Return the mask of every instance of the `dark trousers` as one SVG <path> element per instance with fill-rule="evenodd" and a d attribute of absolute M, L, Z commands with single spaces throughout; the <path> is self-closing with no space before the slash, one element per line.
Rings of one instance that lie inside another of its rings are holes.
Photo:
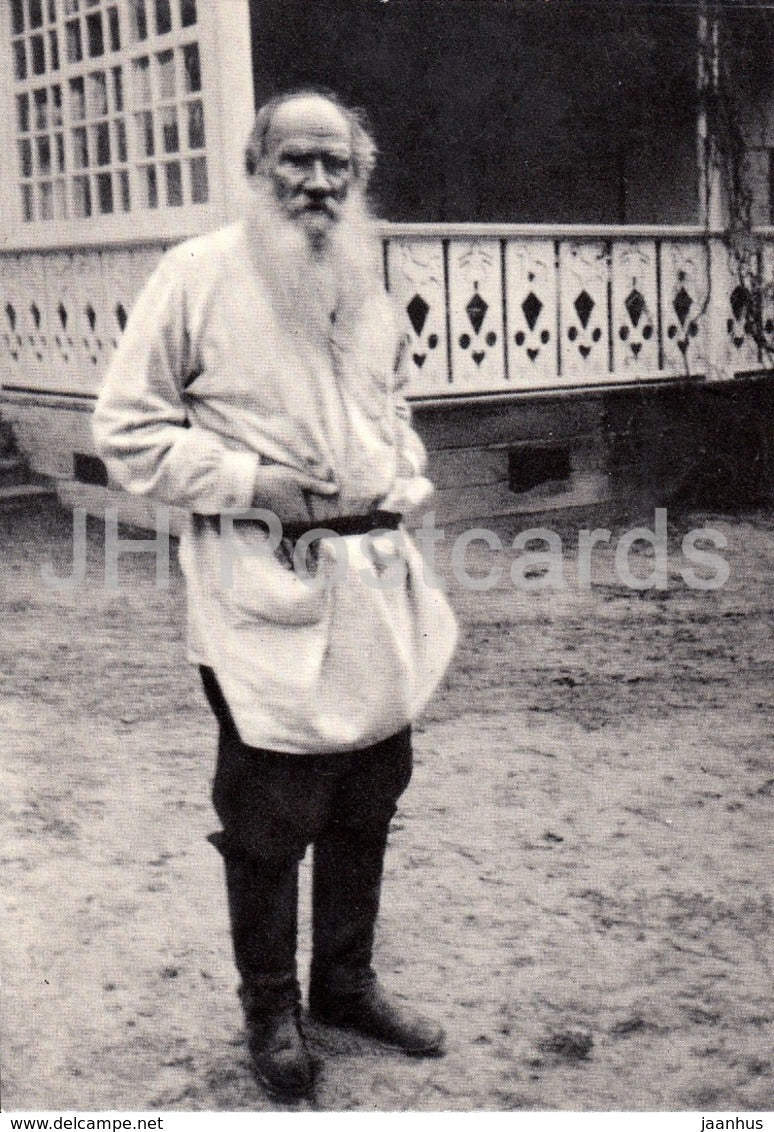
<path fill-rule="evenodd" d="M 298 1003 L 300 995 L 296 971 L 298 867 L 308 845 L 313 843 L 313 945 L 310 995 L 346 995 L 360 992 L 373 978 L 371 958 L 389 824 L 413 771 L 410 727 L 379 743 L 348 754 L 289 755 L 244 745 L 212 669 L 200 668 L 205 693 L 221 729 L 212 802 L 224 829 L 210 838 L 224 858 L 235 963 L 242 980 L 242 998 L 248 1013 L 262 1014 L 288 1002 Z"/>

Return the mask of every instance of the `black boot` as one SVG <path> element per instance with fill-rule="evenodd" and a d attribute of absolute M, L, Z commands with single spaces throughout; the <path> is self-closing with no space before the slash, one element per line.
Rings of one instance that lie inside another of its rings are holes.
<path fill-rule="evenodd" d="M 443 1053 L 445 1036 L 440 1026 L 387 997 L 379 985 L 371 963 L 387 836 L 386 828 L 376 837 L 339 827 L 335 827 L 315 844 L 313 874 L 313 952 L 309 1001 L 310 1016 L 324 1023 L 354 1030 L 416 1056 L 437 1056 Z"/>
<path fill-rule="evenodd" d="M 213 839 L 224 859 L 235 962 L 243 982 L 239 992 L 244 1010 L 250 1051 L 256 1076 L 272 1097 L 285 1100 L 309 1095 L 314 1087 L 315 1065 L 307 1049 L 299 1023 L 300 993 L 296 972 L 298 864 L 295 860 L 280 863 L 252 859 L 224 845 L 217 835 Z"/>
<path fill-rule="evenodd" d="M 445 1053 L 445 1033 L 440 1025 L 387 995 L 375 978 L 372 985 L 357 994 L 329 996 L 318 992 L 313 999 L 310 994 L 310 1014 L 317 1020 L 326 1024 L 356 1031 L 387 1045 L 398 1048 L 408 1055 L 419 1057 L 439 1057 Z"/>
<path fill-rule="evenodd" d="M 240 991 L 245 1011 L 249 1048 L 255 1075 L 270 1097 L 282 1101 L 289 1101 L 309 1096 L 314 1089 L 316 1066 L 307 1049 L 299 1021 L 299 1004 L 275 1002 L 267 1007 L 265 1000 L 258 1007 L 244 987 Z"/>

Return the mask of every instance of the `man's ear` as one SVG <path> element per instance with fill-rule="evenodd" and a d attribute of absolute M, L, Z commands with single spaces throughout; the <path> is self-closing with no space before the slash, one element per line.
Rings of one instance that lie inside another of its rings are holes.
<path fill-rule="evenodd" d="M 245 180 L 248 188 L 255 190 L 261 187 L 266 187 L 269 183 L 264 167 L 261 164 L 255 165 L 254 158 L 252 164 L 248 159 L 247 154 L 245 157 Z"/>

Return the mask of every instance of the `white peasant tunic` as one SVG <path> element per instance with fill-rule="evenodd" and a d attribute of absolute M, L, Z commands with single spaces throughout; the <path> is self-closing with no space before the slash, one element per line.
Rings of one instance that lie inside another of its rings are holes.
<path fill-rule="evenodd" d="M 253 502 L 260 464 L 279 463 L 336 485 L 333 497 L 314 496 L 312 520 L 370 513 L 394 492 L 397 482 L 424 471 L 425 451 L 410 422 L 395 366 L 397 339 L 390 302 L 381 290 L 366 299 L 346 336 L 284 308 L 257 261 L 246 230 L 240 223 L 184 243 L 167 253 L 136 303 L 98 399 L 94 419 L 95 439 L 112 477 L 128 491 L 186 509 L 191 514 L 180 541 L 180 558 L 187 584 L 189 660 L 213 667 L 245 744 L 296 754 L 347 751 L 375 743 L 405 726 L 422 709 L 447 667 L 455 642 L 454 618 L 441 592 L 426 585 L 421 557 L 404 531 L 388 585 L 359 536 L 322 540 L 313 584 L 297 575 L 280 554 L 266 553 L 266 528 L 256 522 L 226 519 L 222 513 L 247 510 Z"/>

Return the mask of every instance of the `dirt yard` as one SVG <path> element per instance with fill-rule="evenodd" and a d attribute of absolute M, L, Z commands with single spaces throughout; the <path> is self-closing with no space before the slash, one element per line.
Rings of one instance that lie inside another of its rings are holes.
<path fill-rule="evenodd" d="M 325 1061 L 315 1106 L 322 1110 L 769 1110 L 774 1108 L 774 1004 L 772 1000 L 772 797 L 774 793 L 773 621 L 774 515 L 757 512 L 742 516 L 672 515 L 668 590 L 634 592 L 617 581 L 610 549 L 595 555 L 592 588 L 524 594 L 507 582 L 483 594 L 451 586 L 463 633 L 453 669 L 416 732 L 416 768 L 393 834 L 376 957 L 387 982 L 446 1021 L 450 1052 L 440 1061 L 413 1061 L 335 1031 L 308 1026 L 312 1047 Z M 183 652 L 183 592 L 175 561 L 169 591 L 157 591 L 151 556 L 122 557 L 118 592 L 102 585 L 102 527 L 90 523 L 88 579 L 71 594 L 41 587 L 40 566 L 70 572 L 70 516 L 52 503 L 0 514 L 2 565 L 0 668 L 3 929 L 3 1110 L 263 1110 L 272 1108 L 250 1076 L 237 1002 L 218 856 L 204 838 L 216 826 L 208 798 L 215 729 Z M 706 522 L 728 537 L 729 582 L 716 592 L 691 591 L 680 577 L 682 532 Z M 567 576 L 573 575 L 575 539 L 565 537 Z M 305 945 L 309 918 L 306 884 L 301 927 Z M 497 525 L 503 538 L 528 524 Z"/>

